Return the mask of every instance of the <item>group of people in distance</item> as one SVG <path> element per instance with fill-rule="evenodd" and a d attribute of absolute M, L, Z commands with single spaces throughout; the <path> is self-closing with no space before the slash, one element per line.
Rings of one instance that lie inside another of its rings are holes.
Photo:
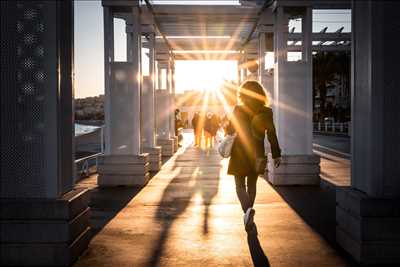
<path fill-rule="evenodd" d="M 205 145 L 206 148 L 212 148 L 214 145 L 216 135 L 221 126 L 223 121 L 221 117 L 211 112 L 195 112 L 192 121 L 192 125 L 194 130 L 195 140 L 195 145 L 200 147 L 204 135 Z"/>

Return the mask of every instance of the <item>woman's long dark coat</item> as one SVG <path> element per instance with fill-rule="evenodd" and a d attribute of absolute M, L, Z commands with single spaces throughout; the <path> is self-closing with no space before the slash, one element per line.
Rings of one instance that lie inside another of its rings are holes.
<path fill-rule="evenodd" d="M 226 130 L 228 134 L 236 133 L 236 137 L 232 147 L 231 155 L 228 168 L 228 174 L 236 176 L 246 176 L 256 174 L 255 164 L 256 158 L 265 157 L 264 144 L 264 140 L 265 132 L 267 132 L 267 137 L 271 147 L 272 157 L 276 158 L 281 156 L 281 151 L 279 146 L 273 121 L 273 114 L 272 109 L 264 106 L 260 107 L 256 111 L 252 111 L 243 106 L 235 106 L 230 122 Z"/>

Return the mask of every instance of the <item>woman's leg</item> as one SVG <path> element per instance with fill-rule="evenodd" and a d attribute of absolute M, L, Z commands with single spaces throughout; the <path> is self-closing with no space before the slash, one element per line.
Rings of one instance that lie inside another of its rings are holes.
<path fill-rule="evenodd" d="M 258 176 L 257 174 L 252 174 L 247 177 L 247 191 L 249 198 L 250 207 L 253 207 L 255 201 L 256 195 L 256 188 Z"/>
<path fill-rule="evenodd" d="M 210 140 L 211 142 L 210 133 L 207 131 L 203 132 L 205 133 L 205 147 L 208 148 L 210 147 Z"/>
<path fill-rule="evenodd" d="M 242 208 L 243 212 L 245 213 L 250 206 L 251 208 L 251 204 L 248 193 L 246 191 L 245 180 L 246 180 L 245 176 L 235 176 L 236 192 Z"/>

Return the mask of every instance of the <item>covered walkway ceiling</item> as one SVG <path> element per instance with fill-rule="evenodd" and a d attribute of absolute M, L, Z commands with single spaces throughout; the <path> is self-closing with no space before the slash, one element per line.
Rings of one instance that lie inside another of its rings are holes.
<path fill-rule="evenodd" d="M 256 22 L 258 17 L 257 13 L 259 8 L 242 6 L 204 6 L 182 5 L 159 5 L 154 7 L 155 15 L 160 23 L 161 31 L 168 36 L 232 36 L 238 33 L 244 35 L 251 30 L 252 26 Z"/>
<path fill-rule="evenodd" d="M 252 31 L 255 24 L 271 27 L 273 26 L 273 15 L 272 11 L 277 2 L 273 0 L 271 6 L 263 11 L 263 16 L 259 19 L 261 6 L 253 5 L 167 5 L 151 5 L 151 10 L 144 5 L 142 9 L 142 23 L 145 27 L 156 20 L 158 26 L 157 47 L 157 58 L 167 58 L 170 50 L 174 51 L 174 59 L 236 59 L 245 40 L 252 34 L 250 40 L 246 46 L 248 58 L 255 58 L 257 54 L 257 33 Z M 313 49 L 320 50 L 348 50 L 350 42 L 350 33 L 344 33 L 340 32 L 330 33 L 323 32 L 313 35 L 313 40 L 318 42 Z M 350 0 L 300 0 L 296 1 L 288 0 L 280 0 L 279 3 L 289 6 L 303 5 L 309 3 L 315 8 L 322 9 L 350 9 Z M 301 49 L 298 42 L 300 33 L 289 33 L 288 40 L 293 42 L 289 45 L 289 51 L 296 51 Z M 168 41 L 168 45 L 160 35 L 162 34 Z M 247 3 L 256 1 L 243 1 Z"/>
<path fill-rule="evenodd" d="M 173 51 L 195 51 L 202 50 L 227 51 L 238 50 L 251 31 L 258 18 L 259 7 L 253 7 L 237 5 L 206 5 L 154 5 L 153 10 L 159 26 L 159 30 L 166 36 Z M 157 39 L 157 49 L 158 53 L 168 53 L 169 49 L 160 35 Z M 150 19 L 149 24 L 153 15 L 146 9 L 144 12 L 145 16 Z"/>

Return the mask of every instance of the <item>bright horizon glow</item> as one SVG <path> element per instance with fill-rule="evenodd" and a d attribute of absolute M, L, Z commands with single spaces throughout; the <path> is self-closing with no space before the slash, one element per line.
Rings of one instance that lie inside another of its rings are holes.
<path fill-rule="evenodd" d="M 199 35 L 191 36 L 186 36 L 182 35 L 180 36 L 166 36 L 167 39 L 185 39 L 189 38 L 194 39 L 229 39 L 232 37 L 230 36 L 203 36 Z M 161 39 L 164 37 L 160 36 L 156 36 L 157 39 Z"/>
<path fill-rule="evenodd" d="M 177 0 L 153 0 L 151 4 L 160 5 L 240 5 L 239 0 Z"/>
<path fill-rule="evenodd" d="M 240 53 L 239 51 L 233 50 L 173 50 L 173 53 L 176 54 L 231 54 Z"/>
<path fill-rule="evenodd" d="M 212 91 L 218 89 L 224 82 L 224 80 L 237 80 L 237 61 L 235 60 L 175 60 L 176 82 L 176 93 L 182 93 L 186 90 L 195 90 L 202 91 L 200 90 Z"/>

